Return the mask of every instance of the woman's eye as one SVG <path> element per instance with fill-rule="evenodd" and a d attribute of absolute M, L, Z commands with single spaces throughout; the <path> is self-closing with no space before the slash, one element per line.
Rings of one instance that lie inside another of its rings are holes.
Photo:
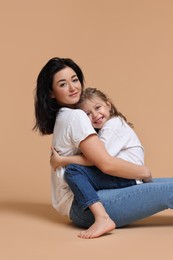
<path fill-rule="evenodd" d="M 66 84 L 67 83 L 62 83 L 61 82 L 60 87 L 64 87 Z"/>
<path fill-rule="evenodd" d="M 78 82 L 79 80 L 80 79 L 77 78 L 73 79 L 73 82 Z"/>

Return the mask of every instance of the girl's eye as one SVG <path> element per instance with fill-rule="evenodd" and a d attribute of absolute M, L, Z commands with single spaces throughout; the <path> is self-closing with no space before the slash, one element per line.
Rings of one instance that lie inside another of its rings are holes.
<path fill-rule="evenodd" d="M 90 113 L 88 112 L 86 112 L 87 116 L 90 116 Z"/>
<path fill-rule="evenodd" d="M 99 110 L 101 106 L 97 106 L 96 109 L 97 110 Z"/>

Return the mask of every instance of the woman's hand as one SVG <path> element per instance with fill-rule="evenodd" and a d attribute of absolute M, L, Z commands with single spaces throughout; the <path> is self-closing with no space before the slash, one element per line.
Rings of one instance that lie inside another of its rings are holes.
<path fill-rule="evenodd" d="M 55 149 L 56 148 L 51 147 L 51 153 L 50 160 L 50 164 L 55 171 L 56 169 L 56 168 L 64 166 L 63 165 L 63 159 L 58 153 Z"/>

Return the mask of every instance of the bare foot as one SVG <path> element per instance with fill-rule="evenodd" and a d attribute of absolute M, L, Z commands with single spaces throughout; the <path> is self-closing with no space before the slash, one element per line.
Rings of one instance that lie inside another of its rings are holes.
<path fill-rule="evenodd" d="M 87 230 L 80 232 L 80 235 L 79 233 L 78 237 L 88 239 L 92 238 L 96 238 L 115 229 L 116 226 L 112 219 L 111 219 L 108 215 L 104 217 L 100 217 L 95 220 L 94 224 L 90 226 Z"/>

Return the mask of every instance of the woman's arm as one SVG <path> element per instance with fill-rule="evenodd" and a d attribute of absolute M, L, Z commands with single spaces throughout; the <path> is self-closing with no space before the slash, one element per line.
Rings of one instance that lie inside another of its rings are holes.
<path fill-rule="evenodd" d="M 101 171 L 110 175 L 120 177 L 132 179 L 147 179 L 151 178 L 151 174 L 148 168 L 145 166 L 136 165 L 134 164 L 118 158 L 110 156 L 103 144 L 96 135 L 90 135 L 80 143 L 79 147 L 84 156 L 94 165 L 98 167 Z"/>
<path fill-rule="evenodd" d="M 113 176 L 121 177 L 131 179 L 143 179 L 144 182 L 150 182 L 152 177 L 149 170 L 146 166 L 142 166 L 134 164 L 118 158 L 110 156 L 105 148 L 104 144 L 102 143 L 96 135 L 90 135 L 80 143 L 80 149 L 84 155 L 66 156 L 60 156 L 56 150 L 51 146 L 52 153 L 50 159 L 50 163 L 54 170 L 58 167 L 66 166 L 71 163 L 81 164 L 87 166 L 95 165 L 103 172 Z"/>
<path fill-rule="evenodd" d="M 56 150 L 52 147 L 51 146 L 51 150 L 50 163 L 54 170 L 56 170 L 57 167 L 63 167 L 69 164 L 73 163 L 82 165 L 87 166 L 89 166 L 93 165 L 86 157 L 81 154 L 82 155 L 66 156 L 60 156 Z"/>

